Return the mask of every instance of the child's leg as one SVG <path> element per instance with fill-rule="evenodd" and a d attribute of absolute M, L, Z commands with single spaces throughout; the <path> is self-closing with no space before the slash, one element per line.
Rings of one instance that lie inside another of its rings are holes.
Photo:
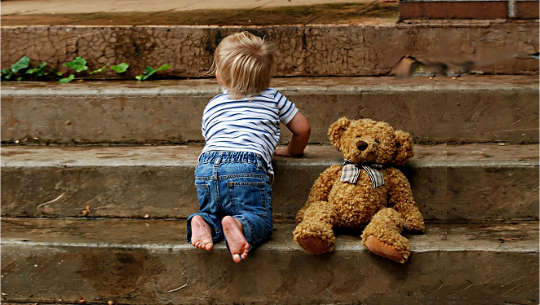
<path fill-rule="evenodd" d="M 271 189 L 269 183 L 264 182 L 256 185 L 247 185 L 241 182 L 237 184 L 229 182 L 229 187 L 233 186 L 230 193 L 234 206 L 234 211 L 231 212 L 229 217 L 224 217 L 222 221 L 222 225 L 227 244 L 235 262 L 239 261 L 246 258 L 249 251 L 256 248 L 261 245 L 269 239 L 272 233 L 273 227 L 272 218 Z"/>
<path fill-rule="evenodd" d="M 214 243 L 223 239 L 223 235 L 220 221 L 218 217 L 219 213 L 219 209 L 218 200 L 216 192 L 217 181 L 212 178 L 214 168 L 212 164 L 206 163 L 199 163 L 196 169 L 195 186 L 196 186 L 200 212 L 190 215 L 187 220 L 187 241 L 191 243 L 195 247 L 206 250 L 211 250 Z"/>
<path fill-rule="evenodd" d="M 222 225 L 227 245 L 235 263 L 247 258 L 248 252 L 256 248 L 269 239 L 273 230 L 272 217 L 272 195 L 269 178 L 266 173 L 263 163 L 255 158 L 254 161 L 248 158 L 252 162 L 243 163 L 223 164 L 220 168 L 220 175 L 222 178 L 219 183 L 220 187 L 220 197 L 224 199 L 223 204 L 224 213 L 229 216 L 222 218 Z"/>

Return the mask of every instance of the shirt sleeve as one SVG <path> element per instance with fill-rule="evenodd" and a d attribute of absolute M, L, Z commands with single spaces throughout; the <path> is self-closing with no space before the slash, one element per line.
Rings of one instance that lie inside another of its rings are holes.
<path fill-rule="evenodd" d="M 276 103 L 278 110 L 279 117 L 281 122 L 285 124 L 288 124 L 294 117 L 297 114 L 298 110 L 293 102 L 292 102 L 286 97 L 276 90 L 276 93 L 274 99 Z"/>

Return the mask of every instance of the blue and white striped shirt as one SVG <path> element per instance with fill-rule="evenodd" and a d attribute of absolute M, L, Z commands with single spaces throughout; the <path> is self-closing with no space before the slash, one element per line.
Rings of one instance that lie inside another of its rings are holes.
<path fill-rule="evenodd" d="M 258 95 L 235 100 L 229 97 L 227 93 L 220 94 L 211 99 L 204 110 L 202 122 L 202 133 L 206 142 L 203 152 L 212 151 L 244 151 L 257 153 L 267 162 L 269 173 L 273 173 L 271 160 L 280 137 L 279 123 L 288 124 L 298 111 L 294 104 L 274 88 L 269 88 Z"/>

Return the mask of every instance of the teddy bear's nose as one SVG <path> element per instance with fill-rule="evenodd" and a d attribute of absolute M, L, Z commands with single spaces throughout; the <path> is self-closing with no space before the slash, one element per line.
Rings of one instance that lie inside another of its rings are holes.
<path fill-rule="evenodd" d="M 364 142 L 365 141 L 361 141 L 357 143 L 357 147 L 360 151 L 364 151 L 368 146 L 368 143 Z"/>

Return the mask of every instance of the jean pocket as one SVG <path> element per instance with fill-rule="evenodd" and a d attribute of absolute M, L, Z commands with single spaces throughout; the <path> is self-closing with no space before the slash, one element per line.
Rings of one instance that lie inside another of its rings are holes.
<path fill-rule="evenodd" d="M 258 215 L 262 217 L 266 217 L 267 211 L 267 202 L 264 179 L 258 178 L 238 178 L 227 182 L 227 186 L 229 191 L 229 195 L 235 209 L 241 214 L 246 212 Z"/>

